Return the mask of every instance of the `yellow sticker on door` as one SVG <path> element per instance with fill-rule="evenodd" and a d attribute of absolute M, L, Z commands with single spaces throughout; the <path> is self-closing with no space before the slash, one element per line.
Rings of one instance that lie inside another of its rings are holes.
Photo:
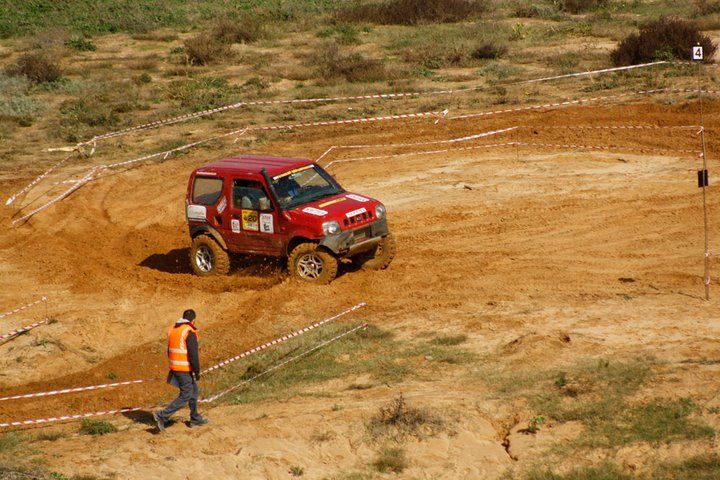
<path fill-rule="evenodd" d="M 242 210 L 242 224 L 243 230 L 259 231 L 259 216 L 258 211 L 252 210 Z"/>

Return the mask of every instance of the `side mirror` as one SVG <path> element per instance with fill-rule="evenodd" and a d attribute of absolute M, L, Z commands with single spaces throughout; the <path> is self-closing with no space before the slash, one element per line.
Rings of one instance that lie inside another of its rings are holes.
<path fill-rule="evenodd" d="M 259 210 L 262 211 L 267 211 L 272 210 L 272 208 L 269 200 L 267 197 L 263 197 L 259 199 Z"/>

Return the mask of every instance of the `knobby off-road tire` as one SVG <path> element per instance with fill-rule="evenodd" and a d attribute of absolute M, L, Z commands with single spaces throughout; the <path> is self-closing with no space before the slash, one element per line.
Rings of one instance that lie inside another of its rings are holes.
<path fill-rule="evenodd" d="M 288 270 L 292 277 L 304 281 L 319 284 L 328 284 L 336 277 L 338 270 L 338 260 L 329 252 L 317 246 L 319 245 L 312 243 L 302 243 L 293 249 L 288 258 Z"/>
<path fill-rule="evenodd" d="M 388 233 L 374 249 L 361 253 L 356 257 L 363 269 L 374 270 L 379 270 L 386 269 L 392 261 L 396 253 L 396 243 L 395 238 L 392 233 Z"/>
<path fill-rule="evenodd" d="M 228 254 L 212 237 L 205 235 L 199 235 L 193 239 L 192 245 L 190 251 L 189 258 L 192 270 L 197 275 L 202 276 L 225 275 L 229 273 L 230 269 L 230 259 Z"/>

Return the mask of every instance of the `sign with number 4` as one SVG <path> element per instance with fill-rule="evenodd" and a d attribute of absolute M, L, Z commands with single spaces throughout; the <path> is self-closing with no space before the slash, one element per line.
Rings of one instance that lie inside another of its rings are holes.
<path fill-rule="evenodd" d="M 692 60 L 703 60 L 703 47 L 701 46 L 694 46 L 692 50 Z"/>

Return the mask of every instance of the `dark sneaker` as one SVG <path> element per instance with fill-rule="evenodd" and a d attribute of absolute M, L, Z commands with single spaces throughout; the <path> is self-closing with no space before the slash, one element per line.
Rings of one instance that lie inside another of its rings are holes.
<path fill-rule="evenodd" d="M 153 417 L 155 421 L 160 432 L 164 432 L 166 424 L 164 419 L 161 416 L 159 412 L 153 412 Z"/>
<path fill-rule="evenodd" d="M 209 422 L 210 421 L 203 417 L 198 418 L 200 419 L 191 419 L 189 422 L 189 426 L 190 428 L 203 426 L 208 424 Z"/>

